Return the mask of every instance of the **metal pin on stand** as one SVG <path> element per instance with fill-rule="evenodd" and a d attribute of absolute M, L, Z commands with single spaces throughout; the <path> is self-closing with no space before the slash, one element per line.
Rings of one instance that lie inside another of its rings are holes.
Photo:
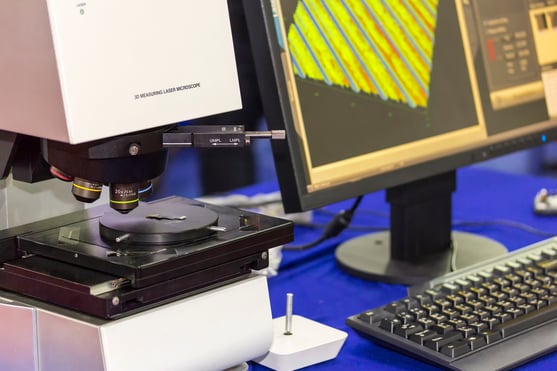
<path fill-rule="evenodd" d="M 308 366 L 335 358 L 339 352 L 347 337 L 347 333 L 311 320 L 299 315 L 293 315 L 293 293 L 286 293 L 286 312 L 284 317 L 278 317 L 273 320 L 273 341 L 268 353 L 254 360 L 254 361 L 274 370 L 297 370 Z M 293 333 L 293 320 L 296 319 L 296 334 Z M 282 330 L 283 323 L 285 327 L 283 332 Z"/>
<path fill-rule="evenodd" d="M 291 293 L 287 293 L 286 298 L 286 304 L 285 325 L 285 330 L 284 335 L 292 335 L 292 328 L 293 306 L 293 294 Z"/>

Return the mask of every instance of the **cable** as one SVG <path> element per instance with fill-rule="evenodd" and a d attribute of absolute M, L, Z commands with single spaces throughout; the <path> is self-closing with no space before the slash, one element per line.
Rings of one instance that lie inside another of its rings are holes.
<path fill-rule="evenodd" d="M 352 224 L 345 229 L 352 231 L 373 232 L 389 230 L 389 227 L 385 225 L 354 225 Z M 326 229 L 329 223 L 320 223 L 310 222 L 296 221 L 295 224 L 296 226 L 315 229 Z"/>
<path fill-rule="evenodd" d="M 495 225 L 504 226 L 518 229 L 537 235 L 544 237 L 552 237 L 557 235 L 557 232 L 553 232 L 545 231 L 538 229 L 526 224 L 509 220 L 501 219 L 498 219 L 490 221 L 456 221 L 452 224 L 455 226 L 464 227 L 469 227 Z"/>
<path fill-rule="evenodd" d="M 553 232 L 541 230 L 527 224 L 510 220 L 502 219 L 494 219 L 496 220 L 472 221 L 462 221 L 456 220 L 453 222 L 453 226 L 462 227 L 478 227 L 494 225 L 497 226 L 503 226 L 517 229 L 525 231 L 525 232 L 544 237 L 552 237 L 557 235 L 557 231 Z M 360 209 L 358 212 L 359 215 L 366 214 L 385 217 L 388 218 L 390 214 L 384 212 L 366 209 Z M 356 228 L 364 230 L 366 227 L 361 226 L 351 226 L 350 229 Z M 321 208 L 320 211 L 326 214 L 331 212 Z M 379 228 L 373 227 L 367 229 L 376 230 Z"/>
<path fill-rule="evenodd" d="M 326 240 L 337 236 L 350 225 L 352 219 L 355 212 L 362 200 L 364 196 L 359 196 L 349 210 L 343 210 L 336 214 L 332 220 L 327 224 L 323 233 L 319 238 L 309 243 L 302 245 L 286 245 L 281 249 L 288 251 L 297 251 L 306 250 L 311 248 Z"/>
<path fill-rule="evenodd" d="M 357 211 L 359 215 L 366 215 L 384 218 L 389 218 L 389 213 L 387 212 L 377 210 L 365 209 L 361 209 Z M 319 208 L 314 210 L 316 211 L 314 212 L 319 213 L 325 215 L 334 215 L 338 212 L 325 208 Z"/>
<path fill-rule="evenodd" d="M 467 228 L 491 226 L 502 226 L 517 229 L 536 235 L 544 237 L 552 237 L 557 235 L 557 231 L 554 232 L 541 230 L 527 224 L 510 220 L 500 219 L 494 219 L 496 220 L 472 221 L 467 221 L 455 220 L 453 223 L 453 227 L 462 227 Z M 375 231 L 388 230 L 389 226 L 377 226 L 355 225 L 351 225 L 347 228 L 350 230 L 363 231 Z M 298 223 L 297 221 L 296 225 L 312 228 L 322 228 L 326 225 L 317 223 Z M 360 214 L 360 209 L 357 213 Z"/>

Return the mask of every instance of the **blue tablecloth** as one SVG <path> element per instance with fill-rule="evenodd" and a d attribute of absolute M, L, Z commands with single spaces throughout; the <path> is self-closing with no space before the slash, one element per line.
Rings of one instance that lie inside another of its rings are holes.
<path fill-rule="evenodd" d="M 269 279 L 269 284 L 273 317 L 284 316 L 286 293 L 294 293 L 294 313 L 347 332 L 348 337 L 340 353 L 336 359 L 309 367 L 312 370 L 419 370 L 436 369 L 429 365 L 385 348 L 360 337 L 345 324 L 345 319 L 349 316 L 403 297 L 407 291 L 405 286 L 366 281 L 349 275 L 338 268 L 334 256 L 335 247 L 341 242 L 365 232 L 354 230 L 347 230 L 337 237 L 309 250 L 300 252 L 285 251 L 278 275 Z M 557 179 L 501 173 L 473 167 L 458 171 L 458 187 L 453 198 L 453 221 L 490 222 L 466 228 L 455 225 L 455 229 L 479 234 L 496 240 L 504 244 L 510 251 L 541 240 L 548 237 L 503 224 L 491 223 L 497 220 L 504 220 L 522 223 L 541 230 L 557 234 L 557 217 L 538 216 L 533 213 L 533 198 L 537 191 L 543 187 L 553 189 L 557 188 Z M 365 197 L 353 221 L 354 226 L 388 226 L 388 208 L 383 192 L 378 192 Z M 557 353 L 534 361 L 520 368 L 526 370 L 557 369 Z M 302 244 L 318 238 L 322 230 L 296 226 L 294 244 Z M 271 191 L 275 184 L 266 184 L 250 188 L 246 192 Z M 324 213 L 315 212 L 315 221 L 325 223 L 332 217 Z M 328 206 L 331 211 L 349 208 L 353 201 Z M 265 370 L 264 366 L 251 364 L 253 370 Z"/>

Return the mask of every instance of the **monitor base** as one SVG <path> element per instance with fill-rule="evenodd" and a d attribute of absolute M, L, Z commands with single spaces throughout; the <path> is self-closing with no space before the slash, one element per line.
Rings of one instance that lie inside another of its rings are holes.
<path fill-rule="evenodd" d="M 465 232 L 452 232 L 453 248 L 431 257 L 424 261 L 403 261 L 391 259 L 390 232 L 381 232 L 366 235 L 349 240 L 339 246 L 335 254 L 337 262 L 342 269 L 352 275 L 369 280 L 410 285 L 418 284 L 464 267 L 507 253 L 506 248 L 495 240 Z"/>

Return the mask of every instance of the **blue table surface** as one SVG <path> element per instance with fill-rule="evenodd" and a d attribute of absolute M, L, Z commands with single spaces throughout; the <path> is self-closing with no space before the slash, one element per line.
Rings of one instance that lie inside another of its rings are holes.
<path fill-rule="evenodd" d="M 335 238 L 322 243 L 313 249 L 302 251 L 284 251 L 278 275 L 268 279 L 273 317 L 284 316 L 286 293 L 294 293 L 294 313 L 347 332 L 348 338 L 336 359 L 311 366 L 307 370 L 435 370 L 435 367 L 383 347 L 361 337 L 344 323 L 347 317 L 401 298 L 406 294 L 406 286 L 368 281 L 351 276 L 339 269 L 335 262 L 334 253 L 336 246 L 343 241 L 366 232 L 357 229 L 345 231 Z M 473 167 L 458 170 L 457 190 L 453 197 L 453 221 L 484 222 L 472 227 L 462 227 L 455 223 L 455 229 L 470 232 L 489 237 L 504 244 L 511 251 L 547 238 L 553 233 L 557 234 L 557 216 L 539 216 L 533 213 L 533 197 L 542 188 L 557 189 L 557 179 L 504 173 Z M 366 195 L 353 220 L 353 226 L 388 226 L 388 208 L 383 191 Z M 543 357 L 521 366 L 522 370 L 554 369 L 557 365 L 557 353 Z M 320 235 L 322 230 L 296 226 L 294 244 L 301 244 L 312 241 Z M 545 231 L 547 235 L 538 234 L 519 228 L 493 222 L 500 220 L 517 222 Z M 277 184 L 271 183 L 247 188 L 244 192 L 251 193 L 276 190 Z M 325 223 L 331 218 L 330 214 L 316 211 L 313 216 L 316 222 Z M 329 212 L 351 207 L 352 200 L 326 207 Z M 250 364 L 252 370 L 266 370 L 262 365 Z"/>

